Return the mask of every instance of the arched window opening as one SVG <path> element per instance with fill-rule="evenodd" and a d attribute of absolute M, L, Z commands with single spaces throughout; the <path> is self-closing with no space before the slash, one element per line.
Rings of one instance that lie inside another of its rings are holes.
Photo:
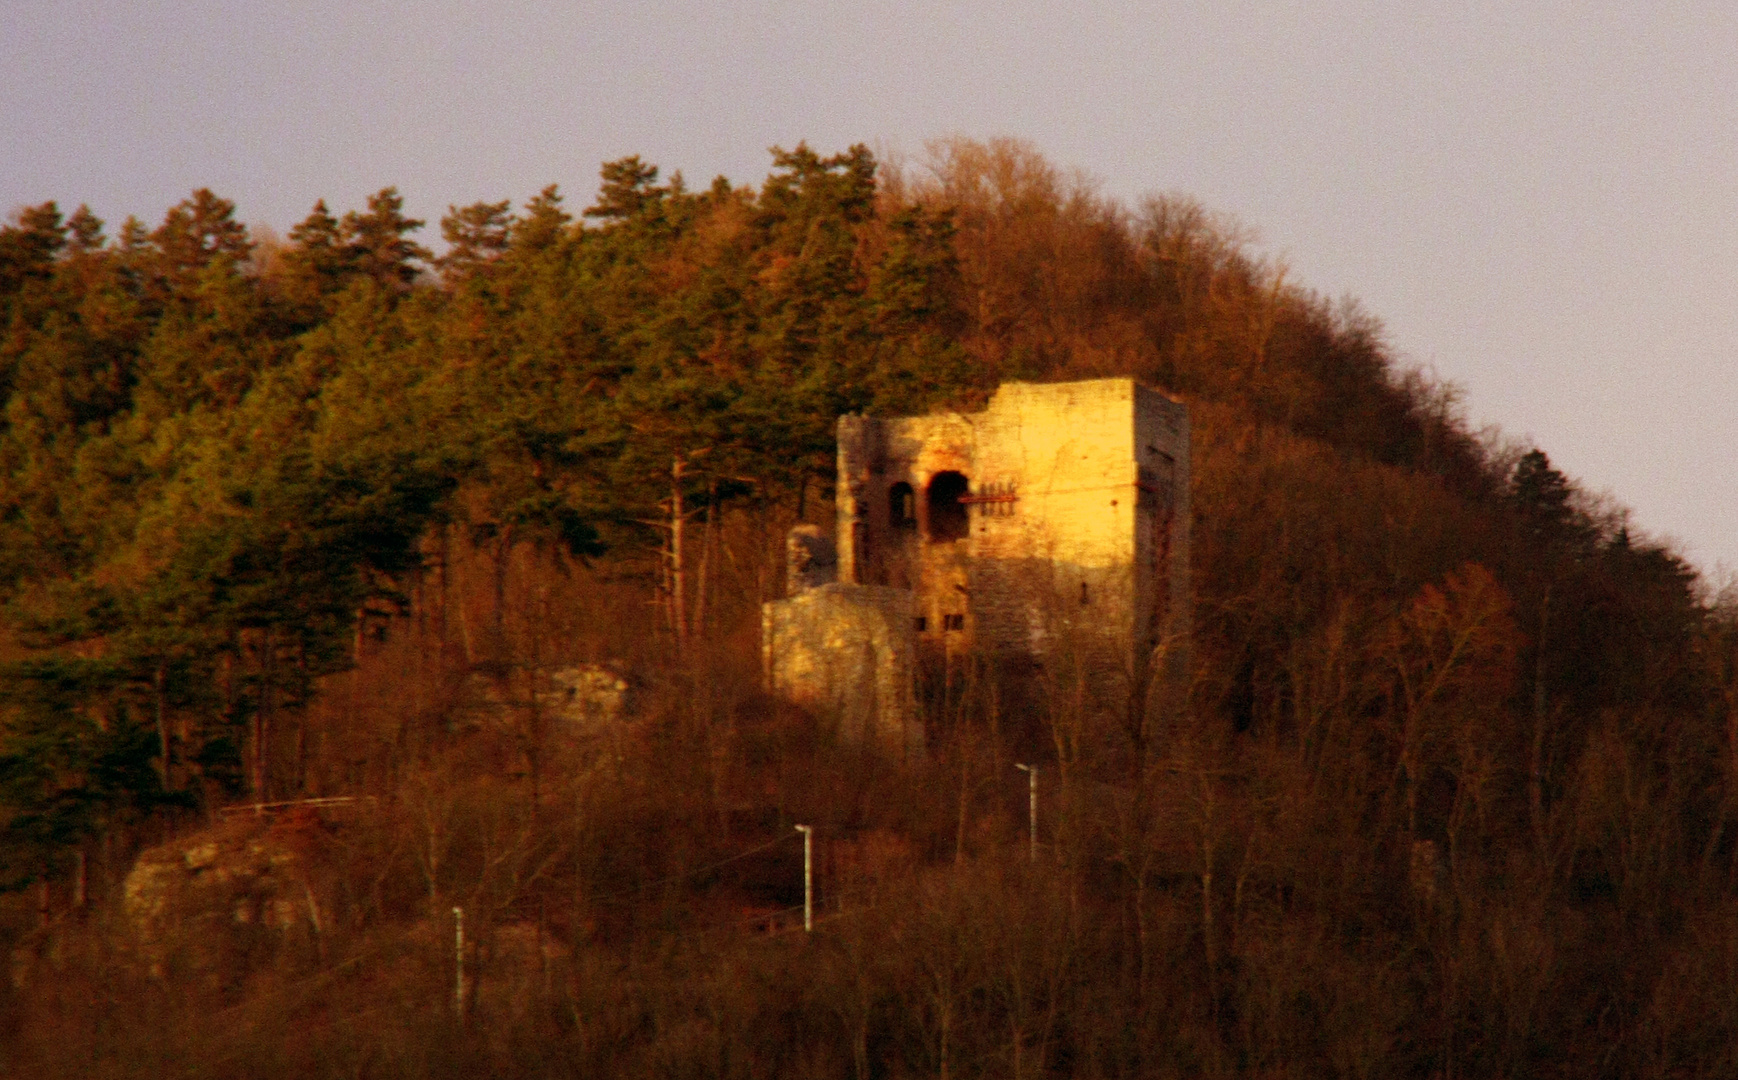
<path fill-rule="evenodd" d="M 953 541 L 966 537 L 969 532 L 968 507 L 961 500 L 969 491 L 969 482 L 963 474 L 953 471 L 936 473 L 930 482 L 927 491 L 928 531 L 930 541 L 939 542 Z"/>
<path fill-rule="evenodd" d="M 917 524 L 916 503 L 914 490 L 909 483 L 901 481 L 892 485 L 889 491 L 889 518 L 891 526 L 896 529 L 915 529 Z"/>

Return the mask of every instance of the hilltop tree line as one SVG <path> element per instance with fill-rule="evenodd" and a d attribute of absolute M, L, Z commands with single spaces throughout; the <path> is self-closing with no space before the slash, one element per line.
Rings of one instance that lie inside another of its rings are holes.
<path fill-rule="evenodd" d="M 395 1075 L 1431 1075 L 1688 1075 L 1732 1070 L 1738 1014 L 1727 990 L 1738 963 L 1738 627 L 1688 565 L 1553 467 L 1545 452 L 1470 431 L 1450 388 L 1397 366 L 1372 315 L 1301 288 L 1230 224 L 1183 196 L 1109 200 L 1017 142 L 957 140 L 893 169 L 867 151 L 776 150 L 764 183 L 694 188 L 634 156 L 605 164 L 591 204 L 571 210 L 560 191 L 448 209 L 437 257 L 391 187 L 339 216 L 322 202 L 282 237 L 249 232 L 228 200 L 201 189 L 151 226 L 40 204 L 0 228 L 0 928 L 15 974 L 0 1003 L 0 1072 L 126 1076 L 153 1069 Z M 1187 400 L 1193 420 L 1194 672 L 1177 704 L 1137 718 L 1093 716 L 1061 692 L 1011 698 L 968 657 L 927 705 L 927 753 L 888 761 L 761 692 L 758 605 L 779 593 L 784 531 L 830 517 L 835 417 L 974 407 L 1001 381 L 1133 376 Z M 283 851 L 306 895 L 290 929 L 194 920 L 145 944 L 123 883 L 133 856 L 240 829 Z M 634 687 L 630 714 L 603 731 L 574 729 L 555 714 L 561 671 L 601 661 Z M 812 937 L 777 929 L 795 879 L 792 823 L 813 824 L 824 850 L 823 922 Z M 478 951 L 468 1022 L 452 1014 L 448 911 L 463 904 Z M 344 815 L 218 818 L 225 806 L 348 796 Z M 1045 779 L 1040 858 L 1027 861 L 1020 761 Z"/>

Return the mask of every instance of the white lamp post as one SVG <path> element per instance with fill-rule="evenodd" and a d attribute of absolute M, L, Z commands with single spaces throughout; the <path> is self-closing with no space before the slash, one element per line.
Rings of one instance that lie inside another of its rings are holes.
<path fill-rule="evenodd" d="M 455 1001 L 456 1013 L 461 1023 L 464 1019 L 465 1005 L 464 943 L 463 912 L 461 907 L 456 906 L 452 909 L 455 922 L 455 958 L 456 962 Z"/>
<path fill-rule="evenodd" d="M 795 829 L 803 834 L 804 838 L 804 926 L 805 932 L 812 932 L 812 825 L 796 825 Z"/>
<path fill-rule="evenodd" d="M 1016 768 L 1029 773 L 1029 828 L 1030 860 L 1035 863 L 1038 858 L 1038 783 L 1039 767 L 1035 765 L 1020 764 L 1016 763 Z"/>

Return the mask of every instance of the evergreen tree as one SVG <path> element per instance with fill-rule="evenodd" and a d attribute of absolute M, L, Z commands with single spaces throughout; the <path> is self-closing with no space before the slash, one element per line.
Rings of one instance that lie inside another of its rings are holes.
<path fill-rule="evenodd" d="M 162 224 L 148 236 L 154 255 L 150 269 L 163 281 L 159 286 L 166 294 L 173 293 L 215 261 L 223 260 L 233 267 L 239 265 L 253 248 L 245 226 L 234 220 L 235 204 L 213 194 L 209 189 L 200 188 L 168 212 Z"/>
<path fill-rule="evenodd" d="M 281 257 L 275 284 L 292 318 L 301 327 L 312 326 L 329 313 L 335 298 L 356 271 L 356 255 L 346 245 L 340 223 L 332 216 L 323 200 L 318 200 L 305 219 L 289 231 L 290 246 Z"/>
<path fill-rule="evenodd" d="M 599 219 L 607 223 L 629 221 L 643 216 L 659 205 L 668 190 L 656 187 L 659 169 L 642 161 L 637 154 L 606 163 L 600 169 L 602 181 L 596 202 L 584 212 L 586 217 Z"/>
<path fill-rule="evenodd" d="M 1566 477 L 1551 466 L 1548 455 L 1536 448 L 1522 456 L 1512 472 L 1508 487 L 1508 498 L 1541 542 L 1559 542 L 1590 538 L 1590 525 L 1581 519 L 1571 502 L 1572 488 Z"/>
<path fill-rule="evenodd" d="M 103 248 L 106 242 L 103 232 L 104 223 L 91 212 L 87 206 L 81 204 L 67 223 L 69 253 L 75 257 L 89 255 Z"/>
<path fill-rule="evenodd" d="M 394 187 L 387 187 L 369 197 L 367 212 L 348 212 L 341 223 L 341 233 L 346 251 L 356 272 L 387 288 L 401 291 L 413 284 L 421 271 L 417 264 L 433 258 L 428 250 L 409 238 L 409 234 L 423 227 L 425 222 L 404 217 L 403 200 Z"/>
<path fill-rule="evenodd" d="M 154 754 L 150 732 L 115 694 L 117 675 L 109 662 L 50 659 L 9 663 L 0 674 L 0 892 L 66 872 L 71 850 L 107 828 L 183 801 L 165 792 L 151 766 Z"/>
<path fill-rule="evenodd" d="M 67 230 L 57 206 L 53 201 L 38 206 L 24 208 L 16 213 L 13 224 L 0 226 L 0 303 L 21 291 L 28 280 L 42 281 L 50 277 L 55 259 L 67 244 Z"/>
<path fill-rule="evenodd" d="M 479 267 L 499 257 L 506 249 L 514 221 L 509 200 L 496 203 L 480 202 L 464 208 L 451 207 L 441 223 L 443 239 L 449 244 L 448 252 L 434 261 L 445 281 L 452 284 L 475 272 Z"/>

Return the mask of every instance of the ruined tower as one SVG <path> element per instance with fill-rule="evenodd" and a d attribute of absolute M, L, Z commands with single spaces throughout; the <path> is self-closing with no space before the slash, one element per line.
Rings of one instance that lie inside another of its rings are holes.
<path fill-rule="evenodd" d="M 1184 405 L 1129 378 L 1060 384 L 1004 383 L 982 411 L 901 418 L 843 417 L 839 420 L 836 554 L 831 603 L 905 606 L 917 655 L 963 653 L 1084 664 L 1105 700 L 1142 695 L 1154 679 L 1181 678 L 1189 629 L 1189 424 Z M 773 688 L 804 699 L 849 697 L 859 691 L 834 683 L 824 696 L 801 673 L 814 670 L 794 610 L 777 609 L 798 597 L 768 605 L 766 651 Z"/>

